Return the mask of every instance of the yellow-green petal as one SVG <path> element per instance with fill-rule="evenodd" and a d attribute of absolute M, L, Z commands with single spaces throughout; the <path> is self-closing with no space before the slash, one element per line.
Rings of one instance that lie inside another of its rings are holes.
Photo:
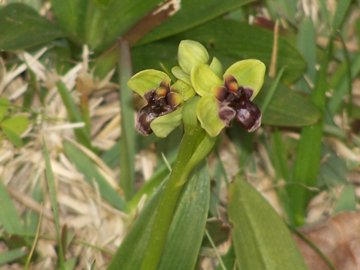
<path fill-rule="evenodd" d="M 211 64 L 210 62 L 210 67 L 213 72 L 219 77 L 221 77 L 223 73 L 223 67 L 221 62 L 215 57 L 213 57 Z"/>
<path fill-rule="evenodd" d="M 191 85 L 181 80 L 177 80 L 172 86 L 170 90 L 180 94 L 185 102 L 187 100 L 189 99 L 195 95 L 195 92 Z"/>
<path fill-rule="evenodd" d="M 191 72 L 191 82 L 196 93 L 200 95 L 201 96 L 209 95 L 213 95 L 213 90 L 214 88 L 222 85 L 223 83 L 221 79 L 213 72 L 209 66 L 205 64 L 201 64 L 193 68 Z"/>
<path fill-rule="evenodd" d="M 252 99 L 257 95 L 263 84 L 264 80 L 265 72 L 266 68 L 263 62 L 255 59 L 249 59 L 245 60 L 239 61 L 232 65 L 225 71 L 224 78 L 228 75 L 234 76 L 239 86 L 247 87 L 253 90 L 253 94 L 251 98 Z"/>
<path fill-rule="evenodd" d="M 218 135 L 225 126 L 225 124 L 219 117 L 219 106 L 218 102 L 214 96 L 203 96 L 198 103 L 197 108 L 197 115 L 198 119 L 201 124 L 202 128 L 205 129 L 208 134 L 212 137 L 214 137 Z"/>
<path fill-rule="evenodd" d="M 167 84 L 170 84 L 170 77 L 165 73 L 164 72 L 152 69 L 148 69 L 139 72 L 132 76 L 128 82 L 128 87 L 135 92 L 142 96 L 146 93 L 159 87 L 160 83 L 163 82 Z"/>
<path fill-rule="evenodd" d="M 190 77 L 190 75 L 186 73 L 178 66 L 174 66 L 171 70 L 172 74 L 178 79 L 183 81 L 189 84 L 191 84 Z"/>
<path fill-rule="evenodd" d="M 182 107 L 179 107 L 174 111 L 165 115 L 156 118 L 152 121 L 150 125 L 151 129 L 157 137 L 159 137 L 163 138 L 167 137 L 169 133 L 173 131 L 175 128 L 181 124 L 182 114 Z"/>
<path fill-rule="evenodd" d="M 200 64 L 204 64 L 208 62 L 209 58 L 208 52 L 207 51 L 205 47 L 200 43 L 196 41 L 190 40 L 184 40 L 180 42 L 178 50 L 178 61 L 180 66 L 183 70 L 185 73 L 190 74 L 192 68 Z"/>

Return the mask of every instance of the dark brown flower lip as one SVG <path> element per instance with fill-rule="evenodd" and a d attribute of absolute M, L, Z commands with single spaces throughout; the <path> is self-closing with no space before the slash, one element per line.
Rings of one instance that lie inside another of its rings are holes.
<path fill-rule="evenodd" d="M 180 104 L 176 100 L 174 92 L 170 91 L 170 85 L 162 82 L 158 88 L 151 90 L 144 94 L 144 98 L 146 99 L 147 103 L 143 108 L 141 108 L 138 114 L 137 119 L 136 127 L 139 132 L 143 135 L 148 135 L 152 133 L 150 125 L 153 120 L 158 117 L 169 113 L 175 110 Z"/>
<path fill-rule="evenodd" d="M 243 128 L 250 132 L 255 131 L 261 124 L 261 112 L 257 105 L 250 100 L 253 93 L 252 89 L 241 86 L 238 85 L 237 80 L 232 76 L 230 75 L 225 78 L 224 86 L 220 87 L 215 91 L 215 95 L 219 102 L 219 116 L 226 125 L 229 126 L 231 121 L 235 118 L 240 124 Z"/>

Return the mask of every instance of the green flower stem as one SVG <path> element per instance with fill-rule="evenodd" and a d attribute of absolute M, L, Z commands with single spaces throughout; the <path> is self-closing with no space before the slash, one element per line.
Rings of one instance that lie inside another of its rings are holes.
<path fill-rule="evenodd" d="M 158 206 L 154 214 L 154 222 L 152 226 L 151 232 L 147 246 L 148 251 L 144 258 L 141 269 L 148 270 L 157 269 L 165 244 L 171 222 L 176 209 L 178 199 L 192 171 L 208 154 L 213 148 L 216 138 L 211 138 L 201 127 L 196 118 L 196 106 L 199 98 L 195 97 L 185 104 L 183 114 L 184 128 L 185 132 L 181 142 L 178 155 L 174 165 L 169 179 L 162 189 L 164 189 L 159 200 Z"/>

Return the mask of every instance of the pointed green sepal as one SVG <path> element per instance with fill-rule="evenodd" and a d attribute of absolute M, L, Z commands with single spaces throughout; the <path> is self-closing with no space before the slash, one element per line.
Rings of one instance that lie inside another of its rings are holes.
<path fill-rule="evenodd" d="M 162 82 L 168 85 L 171 81 L 169 76 L 165 73 L 157 70 L 149 69 L 147 70 L 141 71 L 132 76 L 128 82 L 128 87 L 135 92 L 142 96 L 146 93 L 159 87 L 159 86 Z"/>
<path fill-rule="evenodd" d="M 182 96 L 183 100 L 185 101 L 189 99 L 195 95 L 195 92 L 191 85 L 181 80 L 177 80 L 173 85 L 172 84 L 171 91 L 178 93 Z"/>
<path fill-rule="evenodd" d="M 171 70 L 172 74 L 179 80 L 181 80 L 189 84 L 191 84 L 190 77 L 190 75 L 186 73 L 178 66 L 174 66 Z"/>
<path fill-rule="evenodd" d="M 221 62 L 215 57 L 213 57 L 212 61 L 209 66 L 212 71 L 219 77 L 222 77 L 223 71 L 223 67 Z"/>
<path fill-rule="evenodd" d="M 199 122 L 200 120 L 201 125 L 211 137 L 214 137 L 218 135 L 225 126 L 225 124 L 219 117 L 219 105 L 217 99 L 213 96 L 209 95 L 207 96 L 203 96 L 198 103 L 197 108 L 197 115 Z"/>
<path fill-rule="evenodd" d="M 200 64 L 204 64 L 208 62 L 209 58 L 208 52 L 207 51 L 205 47 L 200 43 L 195 41 L 189 40 L 184 40 L 180 42 L 178 50 L 178 61 L 180 66 L 183 70 L 185 73 L 190 74 L 192 68 Z"/>
<path fill-rule="evenodd" d="M 258 60 L 252 59 L 248 59 L 246 60 L 238 61 L 232 65 L 225 71 L 224 78 L 228 75 L 232 75 L 236 79 L 239 86 L 250 88 L 254 91 L 251 99 L 253 99 L 258 93 L 263 84 L 264 80 L 265 71 L 266 69 L 264 63 Z"/>
<path fill-rule="evenodd" d="M 174 111 L 165 115 L 156 118 L 152 121 L 150 125 L 151 129 L 157 137 L 159 137 L 163 138 L 167 137 L 169 133 L 173 131 L 175 128 L 181 124 L 182 114 L 182 107 L 179 107 Z"/>
<path fill-rule="evenodd" d="M 222 85 L 223 83 L 221 79 L 213 72 L 209 66 L 205 64 L 202 64 L 195 67 L 194 68 L 191 73 L 191 81 L 195 91 L 201 96 L 209 95 L 213 95 L 212 94 L 214 88 Z"/>

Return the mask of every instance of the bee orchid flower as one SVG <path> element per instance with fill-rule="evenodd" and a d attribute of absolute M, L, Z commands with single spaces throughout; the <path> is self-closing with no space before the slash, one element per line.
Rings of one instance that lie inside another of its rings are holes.
<path fill-rule="evenodd" d="M 194 90 L 186 84 L 178 81 L 171 85 L 171 78 L 165 73 L 157 70 L 149 69 L 136 73 L 128 82 L 128 87 L 145 99 L 146 104 L 139 112 L 137 116 L 136 127 L 139 132 L 144 135 L 148 135 L 152 133 L 159 137 L 165 137 L 181 123 L 182 115 L 182 103 L 194 95 Z"/>

